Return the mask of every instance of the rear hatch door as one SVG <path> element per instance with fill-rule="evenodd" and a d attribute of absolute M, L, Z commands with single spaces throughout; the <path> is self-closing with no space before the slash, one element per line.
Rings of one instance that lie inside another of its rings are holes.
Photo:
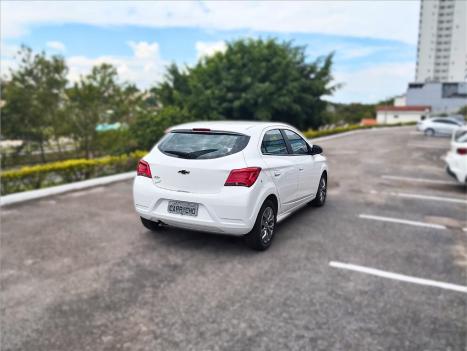
<path fill-rule="evenodd" d="M 173 132 L 166 135 L 145 160 L 149 163 L 153 180 L 155 186 L 169 190 L 194 193 L 210 194 L 219 193 L 222 189 L 229 174 L 232 169 L 247 167 L 241 150 L 247 145 L 249 137 L 241 134 L 224 132 L 211 132 L 195 133 L 188 131 L 184 132 Z"/>

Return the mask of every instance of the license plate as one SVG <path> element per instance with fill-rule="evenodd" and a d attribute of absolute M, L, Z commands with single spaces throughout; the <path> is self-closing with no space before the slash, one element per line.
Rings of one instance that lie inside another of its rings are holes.
<path fill-rule="evenodd" d="M 200 204 L 190 202 L 169 200 L 168 205 L 168 212 L 182 215 L 193 216 L 197 216 L 198 212 L 198 205 Z"/>

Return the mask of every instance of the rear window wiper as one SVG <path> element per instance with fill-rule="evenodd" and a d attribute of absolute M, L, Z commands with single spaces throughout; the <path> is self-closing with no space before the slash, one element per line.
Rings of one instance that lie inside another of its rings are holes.
<path fill-rule="evenodd" d="M 185 158 L 190 154 L 188 153 L 172 150 L 163 150 L 164 153 L 166 153 L 180 157 L 185 157 Z"/>
<path fill-rule="evenodd" d="M 206 150 L 201 150 L 190 152 L 185 152 L 173 150 L 163 150 L 164 153 L 166 153 L 174 155 L 182 158 L 191 159 L 195 159 L 205 154 L 206 154 L 217 151 L 219 149 L 204 149 Z"/>

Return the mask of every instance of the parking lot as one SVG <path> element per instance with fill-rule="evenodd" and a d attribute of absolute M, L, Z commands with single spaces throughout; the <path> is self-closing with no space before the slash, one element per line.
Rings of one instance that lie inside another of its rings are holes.
<path fill-rule="evenodd" d="M 414 126 L 358 132 L 350 135 L 319 140 L 330 162 L 328 201 L 323 208 L 306 207 L 279 224 L 272 247 L 262 254 L 251 250 L 238 238 L 166 228 L 156 234 L 145 230 L 133 210 L 130 181 L 57 196 L 1 209 L 2 350 L 353 350 L 466 350 L 467 343 L 467 190 L 445 174 L 442 158 L 450 144 L 448 138 L 428 138 L 414 132 Z"/>

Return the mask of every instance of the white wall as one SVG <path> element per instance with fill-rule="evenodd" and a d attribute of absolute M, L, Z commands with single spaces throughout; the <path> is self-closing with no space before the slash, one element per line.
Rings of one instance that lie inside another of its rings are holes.
<path fill-rule="evenodd" d="M 439 83 L 409 84 L 409 87 L 406 93 L 406 102 L 408 106 L 421 105 L 431 106 L 431 111 L 434 113 L 456 113 L 462 106 L 467 105 L 467 97 L 463 97 L 467 92 L 467 82 L 463 83 L 458 83 L 458 92 L 459 96 L 451 97 L 443 97 L 443 85 L 448 84 L 454 84 L 452 83 Z"/>
<path fill-rule="evenodd" d="M 395 124 L 400 123 L 415 122 L 420 121 L 422 116 L 429 117 L 429 112 L 409 111 L 377 111 L 377 124 Z"/>

